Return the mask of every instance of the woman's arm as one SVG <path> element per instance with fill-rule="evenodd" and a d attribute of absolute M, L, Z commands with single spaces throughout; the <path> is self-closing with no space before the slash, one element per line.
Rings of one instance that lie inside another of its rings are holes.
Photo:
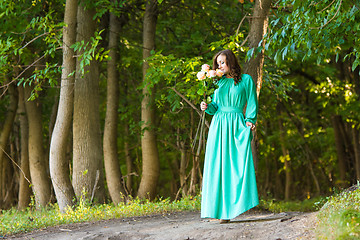
<path fill-rule="evenodd" d="M 256 89 L 255 83 L 250 75 L 245 74 L 246 88 L 247 100 L 247 104 L 245 116 L 245 122 L 249 122 L 256 125 L 258 108 L 258 103 Z M 248 125 L 251 126 L 251 124 Z"/>

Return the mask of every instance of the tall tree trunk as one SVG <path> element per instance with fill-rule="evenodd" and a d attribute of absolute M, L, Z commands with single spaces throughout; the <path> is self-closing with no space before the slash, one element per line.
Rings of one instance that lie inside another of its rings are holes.
<path fill-rule="evenodd" d="M 104 202 L 104 182 L 102 158 L 102 150 L 100 124 L 99 101 L 99 76 L 98 61 L 91 60 L 90 65 L 84 66 L 84 76 L 80 68 L 80 58 L 78 58 L 76 67 L 74 99 L 73 139 L 73 186 L 77 198 L 84 197 L 91 200 L 95 199 L 100 202 Z M 84 1 L 78 5 L 77 22 L 77 42 L 84 41 L 85 44 L 89 42 L 94 35 L 96 29 L 95 20 L 93 19 L 95 11 L 88 6 L 84 7 Z M 83 49 L 79 54 L 83 54 Z M 85 190 L 85 197 L 83 194 Z"/>
<path fill-rule="evenodd" d="M 124 150 L 126 165 L 127 172 L 125 180 L 126 180 L 126 186 L 127 194 L 133 196 L 134 192 L 134 175 L 138 175 L 133 171 L 135 171 L 134 164 L 133 160 L 131 156 L 131 151 L 129 141 L 130 141 L 129 126 L 128 120 L 126 119 L 123 126 L 124 128 Z M 124 78 L 122 82 L 123 90 L 123 94 L 122 92 L 124 104 L 124 109 L 127 109 L 128 105 L 128 98 L 127 100 L 128 94 L 128 82 L 127 78 Z"/>
<path fill-rule="evenodd" d="M 249 48 L 258 48 L 260 41 L 262 41 L 264 36 L 266 33 L 268 25 L 268 19 L 269 11 L 271 6 L 272 0 L 255 0 L 255 3 L 252 16 L 251 15 L 248 43 Z M 252 76 L 254 81 L 257 87 L 257 93 L 259 97 L 259 95 L 262 84 L 263 67 L 264 59 L 264 49 L 254 57 L 250 58 L 244 65 L 244 72 Z M 263 41 L 262 44 L 263 48 L 265 45 L 265 41 Z"/>
<path fill-rule="evenodd" d="M 353 141 L 354 149 L 355 163 L 355 167 L 356 177 L 359 182 L 360 180 L 360 146 L 359 129 L 359 125 L 352 128 Z M 360 67 L 358 67 L 354 70 L 353 75 L 353 84 L 354 82 L 356 92 L 359 100 L 360 96 Z"/>
<path fill-rule="evenodd" d="M 21 85 L 19 88 L 18 86 L 19 98 L 18 111 L 19 115 L 20 129 L 20 133 L 21 137 L 20 144 L 21 147 L 20 160 L 21 161 L 20 166 L 21 170 L 20 171 L 19 192 L 18 199 L 18 209 L 20 210 L 24 209 L 28 206 L 30 202 L 31 188 L 29 162 L 28 138 L 29 134 L 28 124 L 25 107 L 24 89 Z"/>
<path fill-rule="evenodd" d="M 360 180 L 360 147 L 359 130 L 355 127 L 353 127 L 352 130 L 353 142 L 354 148 L 355 162 L 355 166 L 356 178 L 359 182 Z"/>
<path fill-rule="evenodd" d="M 338 157 L 339 177 L 340 186 L 345 188 L 346 184 L 346 178 L 347 166 L 346 161 L 347 163 L 345 148 L 344 143 L 341 132 L 340 126 L 342 123 L 341 116 L 339 115 L 333 115 L 331 118 L 332 123 L 334 131 L 335 143 Z"/>
<path fill-rule="evenodd" d="M 197 192 L 197 188 L 200 181 L 199 180 L 198 172 L 199 164 L 199 157 L 194 154 L 193 157 L 193 162 L 191 171 L 190 184 L 188 192 L 188 194 L 193 195 L 195 195 Z"/>
<path fill-rule="evenodd" d="M 117 143 L 118 130 L 117 126 L 118 122 L 119 88 L 118 72 L 117 71 L 116 65 L 118 57 L 117 50 L 120 27 L 119 22 L 114 14 L 110 13 L 109 42 L 109 53 L 110 59 L 108 62 L 107 70 L 108 74 L 107 83 L 107 104 L 106 113 L 103 142 L 105 171 L 107 184 L 111 198 L 114 204 L 118 204 L 125 201 L 125 197 L 126 195 L 119 163 Z"/>
<path fill-rule="evenodd" d="M 129 139 L 129 127 L 128 123 L 125 123 L 124 126 L 124 140 L 125 138 L 124 147 L 125 158 L 127 170 L 126 180 L 126 184 L 127 194 L 132 195 L 133 191 L 133 178 L 134 172 L 133 174 L 134 165 L 130 154 Z"/>
<path fill-rule="evenodd" d="M 188 165 L 188 156 L 186 148 L 185 142 L 181 141 L 179 145 L 180 149 L 180 154 L 181 154 L 179 170 L 180 186 L 182 191 L 182 195 L 185 196 L 188 194 L 187 178 L 186 169 Z"/>
<path fill-rule="evenodd" d="M 282 120 L 280 117 L 278 120 L 280 135 L 280 141 L 282 152 L 283 157 L 284 159 L 285 179 L 285 200 L 289 200 L 290 199 L 291 189 L 291 176 L 290 157 L 289 152 L 286 146 L 286 138 Z M 281 114 L 281 113 L 282 112 L 278 113 Z"/>
<path fill-rule="evenodd" d="M 271 6 L 272 0 L 255 0 L 255 3 L 253 13 L 251 17 L 249 36 L 248 40 L 249 44 L 248 43 L 249 48 L 257 48 L 260 42 L 263 38 L 266 33 L 268 25 L 268 19 L 269 11 Z M 244 64 L 244 73 L 249 74 L 253 79 L 257 88 L 257 95 L 259 99 L 260 90 L 262 85 L 263 66 L 264 60 L 264 50 L 263 50 Z M 258 159 L 257 154 L 257 138 L 255 130 L 253 140 L 251 144 L 252 148 L 253 157 L 255 168 L 257 168 Z M 262 41 L 262 45 L 264 47 L 266 41 Z"/>
<path fill-rule="evenodd" d="M 49 175 L 47 167 L 46 159 L 44 149 L 42 122 L 41 116 L 42 116 L 41 105 L 38 98 L 32 101 L 26 101 L 25 104 L 29 128 L 29 137 L 28 141 L 29 151 L 29 161 L 31 180 L 32 178 L 33 191 L 35 195 L 35 200 L 37 208 L 45 206 L 49 203 L 51 195 L 51 187 Z M 25 98 L 28 99 L 31 94 L 31 87 L 27 85 L 25 88 Z"/>
<path fill-rule="evenodd" d="M 143 99 L 141 105 L 141 119 L 143 123 L 142 130 L 141 147 L 142 145 L 142 176 L 138 192 L 138 196 L 141 198 L 148 198 L 152 199 L 155 197 L 157 184 L 159 176 L 160 168 L 158 155 L 157 140 L 154 127 L 155 123 L 154 94 L 154 92 L 150 93 L 146 81 L 145 77 L 147 70 L 149 67 L 148 63 L 144 60 L 143 67 L 143 80 L 145 83 L 143 90 Z M 143 23 L 143 60 L 147 59 L 150 55 L 151 50 L 155 49 L 155 37 L 157 17 L 157 0 L 146 0 L 146 8 Z"/>
<path fill-rule="evenodd" d="M 8 107 L 6 116 L 5 121 L 2 127 L 0 137 L 0 195 L 1 199 L 0 206 L 1 207 L 3 201 L 5 201 L 5 197 L 9 187 L 9 182 L 7 181 L 7 177 L 9 172 L 7 169 L 8 163 L 6 162 L 10 160 L 7 158 L 8 153 L 6 152 L 8 144 L 9 137 L 11 132 L 16 115 L 17 108 L 18 102 L 18 95 L 15 87 L 12 83 L 9 87 L 8 92 L 10 96 L 10 102 Z"/>
<path fill-rule="evenodd" d="M 9 87 L 8 91 L 10 96 L 10 101 L 9 105 L 7 109 L 7 112 L 5 120 L 1 130 L 0 139 L 0 161 L 2 161 L 3 160 L 5 155 L 6 155 L 6 151 L 5 150 L 8 144 L 8 140 L 11 132 L 14 120 L 15 120 L 18 102 L 18 96 L 17 91 L 13 85 L 11 84 Z"/>
<path fill-rule="evenodd" d="M 66 0 L 64 21 L 66 25 L 63 29 L 63 61 L 59 104 L 58 111 L 50 145 L 50 173 L 60 211 L 65 212 L 68 207 L 72 207 L 74 204 L 75 193 L 70 178 L 69 162 L 66 153 L 67 145 L 69 140 L 74 102 L 74 75 L 72 74 L 76 69 L 76 61 L 74 51 L 70 46 L 74 44 L 76 39 L 77 0 Z"/>

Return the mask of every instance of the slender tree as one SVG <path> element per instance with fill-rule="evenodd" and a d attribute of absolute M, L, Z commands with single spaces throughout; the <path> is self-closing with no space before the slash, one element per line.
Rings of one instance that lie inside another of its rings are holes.
<path fill-rule="evenodd" d="M 146 60 L 150 55 L 152 50 L 155 48 L 155 37 L 157 17 L 157 0 L 146 0 L 146 8 L 143 23 L 143 61 L 143 80 L 144 84 L 143 91 L 143 99 L 141 105 L 141 119 L 143 123 L 142 130 L 141 144 L 142 150 L 142 176 L 138 192 L 138 196 L 141 198 L 148 198 L 152 199 L 155 197 L 160 170 L 159 156 L 158 152 L 156 135 L 155 130 L 155 120 L 154 97 L 154 89 L 150 90 L 148 85 L 146 82 L 146 74 L 149 66 Z"/>
<path fill-rule="evenodd" d="M 344 139 L 342 135 L 341 130 L 344 126 L 342 119 L 340 115 L 333 115 L 331 119 L 332 124 L 334 129 L 334 133 L 336 149 L 337 153 L 339 174 L 340 186 L 344 187 L 347 185 L 346 181 L 347 167 L 347 163 L 346 148 L 344 143 Z"/>
<path fill-rule="evenodd" d="M 285 132 L 286 132 L 283 125 L 283 121 L 281 117 L 279 117 L 278 120 L 279 129 L 280 133 L 280 141 L 282 153 L 282 157 L 284 162 L 285 180 L 284 198 L 285 200 L 289 200 L 291 195 L 291 184 L 292 186 L 291 179 L 291 165 L 289 151 L 287 147 L 286 140 L 286 136 Z M 278 104 L 278 116 L 282 116 L 282 111 L 281 106 L 282 105 Z"/>
<path fill-rule="evenodd" d="M 61 80 L 60 98 L 57 116 L 51 140 L 50 149 L 50 171 L 51 177 L 60 211 L 64 212 L 66 208 L 74 205 L 75 194 L 70 179 L 69 161 L 66 155 L 66 150 L 68 143 L 72 120 L 72 116 L 74 103 L 74 72 L 76 69 L 76 61 L 74 52 L 71 47 L 75 42 L 76 38 L 77 0 L 67 0 L 65 6 L 64 22 L 66 25 L 63 29 L 63 64 Z"/>
<path fill-rule="evenodd" d="M 19 186 L 18 203 L 18 209 L 24 209 L 28 206 L 30 202 L 31 188 L 29 162 L 28 139 L 29 133 L 28 124 L 25 107 L 24 90 L 23 86 L 19 86 L 18 89 L 19 94 L 18 111 L 20 126 L 20 143 L 21 147 L 20 160 L 20 169 L 21 167 L 20 176 Z"/>
<path fill-rule="evenodd" d="M 46 206 L 49 203 L 51 195 L 51 186 L 49 174 L 45 160 L 45 152 L 43 144 L 42 114 L 41 104 L 38 98 L 32 101 L 26 100 L 25 104 L 27 116 L 29 127 L 29 137 L 28 141 L 29 155 L 30 173 L 32 181 L 33 190 L 35 197 L 36 207 L 38 208 Z M 29 100 L 32 90 L 31 86 L 27 85 L 25 88 L 25 98 Z"/>
<path fill-rule="evenodd" d="M 8 93 L 10 97 L 10 100 L 4 124 L 0 134 L 0 193 L 1 199 L 0 206 L 2 205 L 2 201 L 4 201 L 6 193 L 10 190 L 9 188 L 9 184 L 6 184 L 9 171 L 8 167 L 12 166 L 6 163 L 10 160 L 6 157 L 10 154 L 7 151 L 9 143 L 9 139 L 15 118 L 18 105 L 18 101 L 17 90 L 13 84 L 9 84 Z"/>
<path fill-rule="evenodd" d="M 109 42 L 109 59 L 107 67 L 107 71 L 108 75 L 107 80 L 107 104 L 106 113 L 103 142 L 104 159 L 106 178 L 107 184 L 111 198 L 114 204 L 124 202 L 126 194 L 119 163 L 117 143 L 118 110 L 119 102 L 119 86 L 118 71 L 116 66 L 118 59 L 117 47 L 120 28 L 119 22 L 116 16 L 112 13 L 110 13 Z"/>
<path fill-rule="evenodd" d="M 99 68 L 98 63 L 94 58 L 91 60 L 87 59 L 86 53 L 83 48 L 77 60 L 74 93 L 74 108 L 73 131 L 73 186 L 77 198 L 84 197 L 90 200 L 96 199 L 101 202 L 104 200 L 104 182 L 102 158 L 102 150 L 100 126 L 99 99 Z M 96 31 L 96 22 L 94 18 L 95 11 L 93 7 L 89 5 L 85 6 L 85 1 L 81 1 L 78 7 L 77 20 L 77 34 L 76 41 L 91 45 L 90 42 Z M 84 66 L 84 72 L 81 71 L 82 61 L 89 61 L 89 65 Z"/>
<path fill-rule="evenodd" d="M 354 149 L 355 165 L 356 179 L 359 180 L 360 180 L 360 143 L 359 130 L 355 125 L 352 129 L 352 134 Z"/>

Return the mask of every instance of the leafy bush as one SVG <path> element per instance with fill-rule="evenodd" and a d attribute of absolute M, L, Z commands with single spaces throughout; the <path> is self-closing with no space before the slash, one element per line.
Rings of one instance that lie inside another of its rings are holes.
<path fill-rule="evenodd" d="M 330 197 L 328 202 L 323 206 L 318 215 L 319 222 L 316 230 L 316 234 L 318 239 L 335 239 L 339 240 L 358 239 L 360 238 L 360 189 L 357 189 L 353 191 L 346 191 L 340 194 Z"/>

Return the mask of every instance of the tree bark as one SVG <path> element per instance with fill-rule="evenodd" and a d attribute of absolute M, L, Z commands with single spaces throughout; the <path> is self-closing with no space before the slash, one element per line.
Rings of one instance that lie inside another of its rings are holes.
<path fill-rule="evenodd" d="M 69 138 L 72 120 L 72 116 L 74 103 L 74 75 L 72 74 L 76 69 L 76 61 L 74 51 L 70 46 L 74 44 L 76 39 L 76 27 L 77 7 L 78 5 L 77 0 L 66 0 L 64 20 L 66 25 L 63 30 L 63 59 L 59 105 L 55 124 L 50 145 L 50 174 L 58 204 L 61 212 L 65 212 L 68 207 L 72 207 L 74 205 L 75 193 L 70 178 L 70 172 L 68 159 L 66 155 L 66 151 Z"/>
<path fill-rule="evenodd" d="M 78 199 L 81 197 L 91 200 L 95 199 L 100 202 L 104 202 L 104 182 L 102 158 L 102 150 L 100 124 L 99 103 L 99 71 L 98 62 L 93 59 L 90 64 L 84 67 L 84 74 L 83 76 L 80 67 L 81 59 L 78 57 L 76 68 L 74 96 L 73 143 L 73 185 L 75 193 Z M 84 4 L 80 3 L 78 7 L 77 20 L 77 42 L 84 41 L 85 44 L 89 42 L 95 33 L 96 28 L 95 20 L 93 19 L 95 11 L 88 6 L 85 9 Z M 84 53 L 82 48 L 79 55 Z"/>
<path fill-rule="evenodd" d="M 280 141 L 282 152 L 283 157 L 284 159 L 285 179 L 285 200 L 289 200 L 290 199 L 291 191 L 291 168 L 289 152 L 286 146 L 286 138 L 283 123 L 281 118 L 278 118 L 279 129 L 280 133 Z M 281 111 L 279 111 L 279 116 L 281 113 Z"/>
<path fill-rule="evenodd" d="M 250 23 L 250 30 L 248 36 L 248 45 L 250 49 L 254 48 L 256 49 L 266 33 L 268 25 L 268 19 L 269 11 L 271 6 L 272 0 L 255 0 L 254 8 Z M 262 85 L 263 66 L 264 60 L 264 48 L 256 56 L 249 59 L 244 65 L 244 73 L 249 74 L 253 79 L 257 88 L 257 95 L 259 99 L 260 90 Z M 258 159 L 257 152 L 257 138 L 255 130 L 254 133 L 254 137 L 251 143 L 254 163 L 255 168 L 257 168 Z M 262 41 L 262 46 L 264 47 L 266 41 Z"/>
<path fill-rule="evenodd" d="M 134 166 L 130 153 L 129 139 L 129 126 L 126 122 L 124 125 L 124 141 L 125 139 L 124 145 L 124 149 L 126 165 L 127 170 L 126 181 L 126 190 L 128 191 L 127 193 L 128 195 L 132 195 L 133 191 L 133 179 L 134 171 L 133 173 Z"/>
<path fill-rule="evenodd" d="M 148 63 L 144 60 L 143 67 L 143 80 L 145 83 L 143 90 L 143 99 L 141 105 L 141 119 L 143 123 L 142 130 L 141 147 L 142 145 L 142 176 L 138 192 L 138 196 L 141 198 L 147 198 L 152 199 L 155 197 L 158 179 L 160 170 L 158 154 L 157 141 L 155 130 L 154 128 L 155 124 L 154 94 L 154 92 L 150 93 L 146 81 L 145 77 L 147 70 L 149 67 Z M 155 38 L 157 15 L 157 0 L 148 0 L 146 3 L 146 8 L 143 23 L 143 60 L 147 59 L 150 55 L 151 50 L 155 49 Z"/>
<path fill-rule="evenodd" d="M 7 111 L 6 117 L 3 126 L 1 130 L 0 139 L 0 195 L 1 199 L 0 206 L 5 202 L 5 196 L 9 189 L 9 182 L 7 179 L 9 172 L 8 168 L 9 166 L 7 162 L 9 160 L 6 153 L 7 148 L 10 135 L 16 115 L 17 108 L 18 102 L 18 95 L 15 87 L 12 83 L 9 87 L 8 92 L 10 96 L 10 102 Z"/>
<path fill-rule="evenodd" d="M 345 148 L 340 128 L 340 126 L 342 123 L 341 116 L 339 115 L 333 115 L 331 118 L 332 123 L 334 131 L 335 143 L 338 157 L 339 177 L 339 182 L 341 187 L 345 187 L 346 185 L 346 178 L 347 166 L 346 161 L 347 163 Z"/>
<path fill-rule="evenodd" d="M 8 144 L 8 140 L 11 132 L 14 120 L 15 120 L 18 102 L 17 90 L 15 88 L 12 84 L 9 87 L 8 91 L 10 96 L 10 103 L 8 107 L 6 117 L 3 125 L 1 130 L 0 139 L 0 162 L 3 161 L 5 154 L 6 156 L 5 151 Z"/>
<path fill-rule="evenodd" d="M 20 125 L 20 133 L 21 137 L 20 144 L 21 147 L 20 160 L 21 161 L 20 166 L 21 170 L 20 171 L 19 191 L 18 200 L 18 209 L 20 210 L 24 209 L 28 206 L 30 202 L 31 188 L 29 162 L 28 138 L 29 134 L 28 123 L 26 115 L 24 93 L 24 89 L 21 85 L 19 88 L 18 86 L 19 98 L 18 109 Z"/>
<path fill-rule="evenodd" d="M 180 154 L 181 154 L 179 170 L 180 186 L 182 191 L 182 195 L 186 197 L 188 193 L 187 178 L 186 170 L 188 165 L 189 159 L 188 161 L 188 156 L 185 143 L 182 140 L 179 145 L 180 149 Z"/>
<path fill-rule="evenodd" d="M 355 165 L 356 179 L 360 181 L 360 147 L 359 130 L 355 127 L 353 127 L 352 130 L 353 141 L 354 149 L 355 161 Z"/>
<path fill-rule="evenodd" d="M 268 19 L 269 11 L 271 6 L 272 0 L 255 0 L 255 3 L 253 13 L 251 17 L 250 24 L 250 28 L 248 41 L 248 45 L 250 49 L 259 47 L 259 43 L 263 40 L 263 38 L 266 33 L 268 25 Z M 260 91 L 262 84 L 263 67 L 264 59 L 264 49 L 262 49 L 260 53 L 256 54 L 256 56 L 251 58 L 245 63 L 244 68 L 244 72 L 252 76 L 255 83 L 257 87 L 257 95 L 259 96 Z M 261 45 L 263 47 L 266 45 L 264 40 Z"/>
<path fill-rule="evenodd" d="M 117 68 L 116 67 L 118 56 L 116 49 L 118 45 L 118 39 L 120 28 L 119 22 L 114 14 L 110 13 L 109 42 L 109 55 L 110 59 L 107 66 L 108 77 L 107 80 L 107 103 L 103 142 L 105 171 L 107 184 L 111 198 L 114 204 L 118 204 L 125 201 L 126 192 L 125 191 L 119 162 L 117 145 L 118 127 L 117 129 L 118 121 L 119 91 L 119 84 Z"/>
<path fill-rule="evenodd" d="M 26 101 L 25 104 L 27 116 L 29 127 L 29 137 L 28 141 L 29 153 L 29 159 L 30 173 L 32 181 L 33 189 L 35 196 L 36 207 L 38 208 L 46 206 L 49 203 L 51 195 L 51 187 L 48 169 L 47 168 L 45 153 L 43 145 L 43 136 L 42 121 L 41 116 L 42 116 L 41 105 L 38 98 L 32 101 Z M 27 85 L 25 88 L 25 96 L 27 100 L 30 97 L 31 93 L 31 87 Z"/>

